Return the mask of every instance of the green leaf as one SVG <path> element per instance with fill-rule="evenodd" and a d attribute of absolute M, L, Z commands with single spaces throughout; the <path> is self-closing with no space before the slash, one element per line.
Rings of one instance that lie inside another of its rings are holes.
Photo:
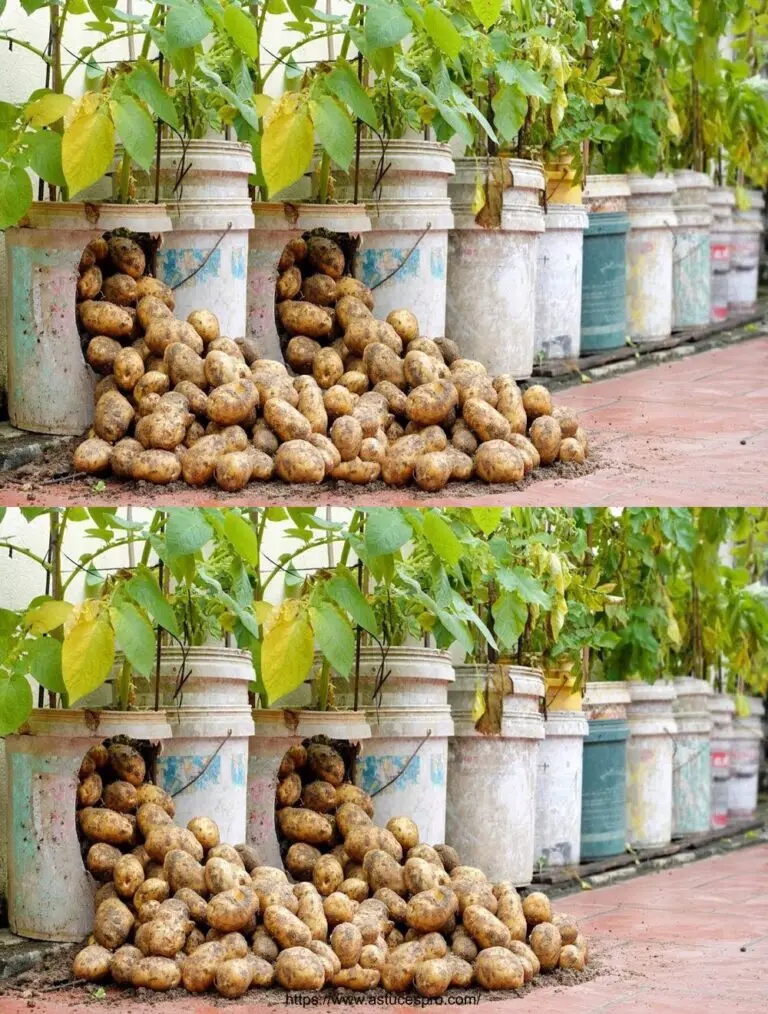
<path fill-rule="evenodd" d="M 391 3 L 368 7 L 365 17 L 364 34 L 367 45 L 370 51 L 391 47 L 397 44 L 410 33 L 412 26 L 411 21 L 403 11 Z"/>
<path fill-rule="evenodd" d="M 170 604 L 165 597 L 156 578 L 148 568 L 141 566 L 125 585 L 124 590 L 137 604 L 141 606 L 156 623 L 176 636 L 180 636 L 180 632 L 177 619 Z"/>
<path fill-rule="evenodd" d="M 185 3 L 181 3 L 172 7 L 167 16 L 165 26 L 166 37 L 169 45 L 172 49 L 184 49 L 192 47 L 203 40 L 213 28 L 213 23 L 201 7 Z"/>
<path fill-rule="evenodd" d="M 539 605 L 545 608 L 549 608 L 551 601 L 550 597 L 536 578 L 528 571 L 521 567 L 503 568 L 498 572 L 499 585 L 508 591 L 517 592 L 525 602 Z"/>
<path fill-rule="evenodd" d="M 152 64 L 147 60 L 140 58 L 133 70 L 124 80 L 125 86 L 137 97 L 143 100 L 160 119 L 174 127 L 179 128 L 178 116 L 173 101 L 163 86 Z"/>
<path fill-rule="evenodd" d="M 145 108 L 134 97 L 123 95 L 118 99 L 110 102 L 110 108 L 115 126 L 125 149 L 133 160 L 145 171 L 149 170 L 154 159 L 156 138 L 153 120 Z"/>
<path fill-rule="evenodd" d="M 373 610 L 351 575 L 347 573 L 338 573 L 328 580 L 325 586 L 326 593 L 337 605 L 351 616 L 355 623 L 370 633 L 378 634 L 378 626 Z"/>
<path fill-rule="evenodd" d="M 31 713 L 33 706 L 33 697 L 31 687 L 23 676 L 15 672 L 8 674 L 0 673 L 0 736 L 6 736 L 16 731 L 27 719 Z"/>
<path fill-rule="evenodd" d="M 29 136 L 29 146 L 28 155 L 30 167 L 37 175 L 47 182 L 60 187 L 66 186 L 66 180 L 63 173 L 61 157 L 62 136 L 54 130 L 41 130 Z"/>
<path fill-rule="evenodd" d="M 321 603 L 317 607 L 310 608 L 310 619 L 318 648 L 339 676 L 347 678 L 351 670 L 355 654 L 355 634 L 347 618 L 331 603 Z"/>
<path fill-rule="evenodd" d="M 229 509 L 224 520 L 224 533 L 238 555 L 253 567 L 258 567 L 260 563 L 260 556 L 258 538 L 252 526 L 240 515 Z"/>
<path fill-rule="evenodd" d="M 0 164 L 0 229 L 4 229 L 14 225 L 26 214 L 32 204 L 33 196 L 32 183 L 27 173 L 19 166 L 9 167 L 4 164 Z"/>
<path fill-rule="evenodd" d="M 25 614 L 24 621 L 31 633 L 36 635 L 48 633 L 63 625 L 68 619 L 74 608 L 71 603 L 53 599 L 49 599 L 31 609 Z"/>
<path fill-rule="evenodd" d="M 74 705 L 78 700 L 102 686 L 111 671 L 115 654 L 115 636 L 107 615 L 99 609 L 99 603 L 92 600 L 81 606 L 78 618 L 65 636 L 62 651 L 62 665 L 63 679 L 69 695 L 70 705 Z"/>
<path fill-rule="evenodd" d="M 311 115 L 320 143 L 339 167 L 345 170 L 349 167 L 353 157 L 355 148 L 355 129 L 353 121 L 342 105 L 331 96 L 320 94 L 310 102 Z"/>
<path fill-rule="evenodd" d="M 462 37 L 453 24 L 449 17 L 437 8 L 429 5 L 424 12 L 424 26 L 428 34 L 443 53 L 451 59 L 455 59 L 461 51 L 463 43 Z"/>
<path fill-rule="evenodd" d="M 61 694 L 66 693 L 66 687 L 63 681 L 62 672 L 62 645 L 59 640 L 49 637 L 42 637 L 29 642 L 26 651 L 26 663 L 30 676 L 47 690 L 54 693 Z"/>
<path fill-rule="evenodd" d="M 451 566 L 455 566 L 461 558 L 463 552 L 462 545 L 447 522 L 438 514 L 432 511 L 427 511 L 424 516 L 423 532 L 426 538 L 439 557 Z"/>
<path fill-rule="evenodd" d="M 155 660 L 155 632 L 148 620 L 131 602 L 116 601 L 110 610 L 110 615 L 118 644 L 133 668 L 143 676 L 149 676 L 153 671 Z"/>
<path fill-rule="evenodd" d="M 492 104 L 494 115 L 494 125 L 497 129 L 501 137 L 507 141 L 514 139 L 525 121 L 528 109 L 528 99 L 519 86 L 515 85 L 505 85 L 493 97 Z"/>
<path fill-rule="evenodd" d="M 296 602 L 288 601 L 280 608 L 280 615 L 264 636 L 261 652 L 261 674 L 266 693 L 268 706 L 295 690 L 304 682 L 311 670 L 314 654 L 314 641 L 312 629 L 305 610 L 299 610 Z"/>
<path fill-rule="evenodd" d="M 173 557 L 189 555 L 199 551 L 213 536 L 213 530 L 199 508 L 170 508 L 168 520 L 165 531 L 165 540 L 168 552 Z"/>
<path fill-rule="evenodd" d="M 516 593 L 505 593 L 499 597 L 493 605 L 492 610 L 494 621 L 494 633 L 500 645 L 508 650 L 515 647 L 524 630 L 528 615 L 528 611 L 526 605 Z"/>
<path fill-rule="evenodd" d="M 311 163 L 314 150 L 314 131 L 306 101 L 302 101 L 298 93 L 286 92 L 276 103 L 265 125 L 261 143 L 262 169 L 270 197 L 294 183 L 306 172 Z"/>
<path fill-rule="evenodd" d="M 345 63 L 336 66 L 323 80 L 328 91 L 349 107 L 354 115 L 365 123 L 374 128 L 378 127 L 378 119 L 372 101 L 358 80 L 357 76 L 349 65 Z"/>
<path fill-rule="evenodd" d="M 31 126 L 36 127 L 48 126 L 63 118 L 74 101 L 70 96 L 53 92 L 48 92 L 27 105 L 25 109 L 25 114 Z"/>
<path fill-rule="evenodd" d="M 544 101 L 548 101 L 551 96 L 551 91 L 545 84 L 538 72 L 528 62 L 521 60 L 501 61 L 498 66 L 498 73 L 501 80 L 510 85 L 518 85 L 526 95 L 540 98 Z"/>
<path fill-rule="evenodd" d="M 102 177 L 110 167 L 114 153 L 115 143 L 113 123 L 103 106 L 84 101 L 92 95 L 84 97 L 76 114 L 65 130 L 62 143 L 62 166 L 72 198 Z"/>
<path fill-rule="evenodd" d="M 396 508 L 371 508 L 367 514 L 364 541 L 367 552 L 372 556 L 378 556 L 392 554 L 402 547 L 412 537 L 412 530 Z"/>
<path fill-rule="evenodd" d="M 490 508 L 471 508 L 471 514 L 474 521 L 485 535 L 489 535 L 493 533 L 500 523 L 503 515 L 503 508 Z"/>
<path fill-rule="evenodd" d="M 489 28 L 494 24 L 500 15 L 502 3 L 501 0 L 471 0 L 471 5 L 472 9 L 484 27 Z"/>
<path fill-rule="evenodd" d="M 259 37 L 256 27 L 252 19 L 240 8 L 230 4 L 224 11 L 223 20 L 225 29 L 237 47 L 245 54 L 253 59 L 258 59 L 260 54 Z"/>

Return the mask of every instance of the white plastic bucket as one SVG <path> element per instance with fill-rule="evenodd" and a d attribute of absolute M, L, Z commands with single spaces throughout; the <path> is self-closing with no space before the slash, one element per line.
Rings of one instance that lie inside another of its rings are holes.
<path fill-rule="evenodd" d="M 666 845 L 671 841 L 674 740 L 676 725 L 672 710 L 675 697 L 674 687 L 669 683 L 660 682 L 652 685 L 637 681 L 630 681 L 631 702 L 628 708 L 628 717 L 630 736 L 627 742 L 627 835 L 629 843 L 634 847 L 647 848 Z"/>
<path fill-rule="evenodd" d="M 446 798 L 449 737 L 453 735 L 454 728 L 447 692 L 455 679 L 450 653 L 436 649 L 417 646 L 389 648 L 383 667 L 389 674 L 383 685 L 379 706 L 371 699 L 383 656 L 377 647 L 361 647 L 360 666 L 359 703 L 372 732 L 357 767 L 357 783 L 374 797 L 377 823 L 383 826 L 391 817 L 408 816 L 419 826 L 421 840 L 430 844 L 444 843 L 446 831 Z M 352 676 L 350 681 L 336 690 L 335 699 L 338 706 L 349 708 L 353 705 Z"/>
<path fill-rule="evenodd" d="M 89 748 L 119 734 L 160 744 L 172 735 L 164 712 L 123 712 L 42 709 L 33 711 L 22 732 L 5 738 L 8 788 L 8 910 L 10 929 L 17 935 L 34 939 L 74 942 L 87 938 L 93 926 L 93 898 L 97 885 L 84 864 L 76 823 L 76 797 L 81 763 Z"/>
<path fill-rule="evenodd" d="M 454 737 L 449 743 L 446 837 L 448 844 L 456 848 L 463 863 L 481 868 L 492 882 L 510 880 L 517 885 L 529 884 L 533 875 L 537 760 L 540 741 L 544 738 L 544 721 L 538 709 L 545 693 L 543 676 L 534 669 L 505 665 L 501 667 L 513 684 L 514 692 L 504 698 L 502 727 L 500 735 L 483 735 L 476 730 L 472 715 L 476 687 L 485 683 L 487 667 L 461 665 L 455 667 L 456 679 L 449 693 L 455 728 Z"/>
<path fill-rule="evenodd" d="M 726 695 L 713 693 L 708 700 L 708 708 L 713 721 L 710 743 L 711 775 L 711 828 L 718 829 L 726 827 L 728 822 L 728 807 L 730 764 L 730 750 L 732 734 L 732 724 L 735 707 L 733 700 Z"/>
<path fill-rule="evenodd" d="M 35 202 L 19 225 L 5 231 L 8 281 L 8 406 L 11 423 L 18 428 L 35 432 L 80 436 L 92 423 L 94 376 L 83 355 L 76 319 L 76 292 L 81 254 L 88 243 L 108 231 L 120 228 L 166 238 L 172 226 L 164 205 L 129 205 Z"/>
<path fill-rule="evenodd" d="M 677 217 L 674 239 L 673 270 L 673 329 L 679 329 L 705 326 L 710 322 L 711 302 L 710 230 L 712 219 L 712 210 L 708 201 L 708 193 L 712 185 L 706 174 L 688 170 L 679 170 L 673 173 L 677 189 L 674 199 L 675 212 Z"/>
<path fill-rule="evenodd" d="M 278 772 L 283 755 L 290 746 L 300 744 L 303 740 L 322 735 L 334 740 L 344 740 L 354 744 L 369 739 L 370 731 L 362 713 L 342 711 L 307 711 L 255 709 L 252 714 L 256 734 L 251 738 L 248 771 L 247 824 L 247 842 L 257 849 L 262 864 L 282 868 L 283 863 L 275 823 L 275 794 L 278 782 Z"/>
<path fill-rule="evenodd" d="M 677 221 L 672 202 L 676 187 L 671 175 L 661 174 L 652 177 L 631 172 L 628 177 L 631 193 L 628 204 L 630 227 L 627 239 L 627 324 L 630 337 L 638 343 L 668 338 L 672 328 L 673 268 L 674 231 Z"/>
<path fill-rule="evenodd" d="M 544 723 L 545 736 L 538 749 L 534 854 L 536 863 L 548 867 L 578 865 L 580 860 L 583 750 L 583 741 L 589 730 L 588 722 L 582 712 L 550 712 Z"/>
<path fill-rule="evenodd" d="M 625 681 L 609 681 L 587 681 L 582 701 L 582 708 L 588 720 L 621 720 L 627 718 L 627 708 L 631 701 L 629 683 Z"/>
<path fill-rule="evenodd" d="M 728 811 L 730 819 L 744 819 L 754 817 L 757 805 L 758 779 L 763 732 L 762 721 L 764 706 L 760 698 L 747 698 L 750 708 L 750 716 L 741 717 L 734 715 L 731 732 L 731 764 L 729 784 Z"/>
<path fill-rule="evenodd" d="M 376 316 L 384 320 L 391 310 L 407 308 L 417 316 L 422 336 L 437 337 L 445 335 L 448 233 L 455 223 L 448 193 L 448 181 L 455 171 L 449 146 L 438 142 L 414 139 L 388 140 L 384 146 L 377 140 L 361 140 L 358 200 L 364 203 L 371 222 L 371 229 L 356 260 L 355 271 L 357 277 L 374 290 Z M 349 174 L 334 171 L 335 197 L 343 202 L 355 199 L 352 168 Z"/>
<path fill-rule="evenodd" d="M 178 823 L 185 825 L 194 816 L 209 816 L 218 824 L 222 841 L 234 844 L 245 842 L 246 828 L 248 755 L 253 728 L 247 685 L 254 678 L 250 653 L 234 648 L 211 645 L 190 648 L 164 647 L 161 657 L 161 698 L 173 734 L 157 764 L 157 782 L 174 797 Z M 149 683 L 140 683 L 137 692 L 137 703 L 146 707 L 153 698 L 154 688 Z M 177 680 L 187 673 L 181 695 L 174 696 Z"/>
<path fill-rule="evenodd" d="M 711 776 L 710 739 L 712 728 L 712 718 L 707 704 L 713 692 L 706 681 L 688 677 L 674 679 L 675 694 L 674 711 L 677 728 L 675 735 L 673 766 L 673 806 L 672 837 L 706 832 L 711 827 Z"/>
<path fill-rule="evenodd" d="M 582 194 L 582 203 L 587 213 L 619 213 L 627 211 L 628 201 L 631 193 L 629 185 L 627 174 L 596 174 L 587 176 Z"/>
<path fill-rule="evenodd" d="M 729 311 L 748 312 L 756 308 L 761 239 L 763 228 L 760 201 L 750 201 L 750 208 L 744 210 L 734 207 L 730 237 L 730 266 L 728 296 Z"/>
<path fill-rule="evenodd" d="M 710 231 L 711 281 L 711 321 L 716 322 L 725 320 L 728 315 L 728 306 L 730 263 L 730 239 L 735 198 L 733 192 L 725 187 L 713 187 L 708 194 L 708 202 L 712 208 L 713 216 Z"/>
<path fill-rule="evenodd" d="M 588 225 L 588 216 L 583 208 L 567 204 L 549 204 L 545 216 L 545 231 L 539 238 L 536 292 L 535 329 L 535 355 L 550 359 L 578 358 L 580 350 L 583 250 L 584 231 Z"/>
<path fill-rule="evenodd" d="M 160 166 L 160 192 L 167 205 L 174 230 L 156 259 L 158 277 L 174 289 L 177 316 L 185 317 L 194 309 L 209 309 L 218 317 L 222 335 L 234 338 L 246 336 L 246 300 L 249 233 L 254 224 L 247 179 L 255 172 L 250 145 L 241 142 L 212 139 L 182 141 L 166 139 L 162 144 Z M 137 174 L 137 193 L 143 200 L 154 193 L 154 172 Z"/>
<path fill-rule="evenodd" d="M 316 229 L 321 228 L 355 237 L 368 232 L 371 225 L 363 205 L 324 205 L 257 202 L 252 205 L 254 224 L 250 236 L 247 283 L 247 334 L 256 340 L 262 357 L 282 361 L 282 353 L 275 320 L 275 287 L 278 276 L 278 264 L 282 250 L 289 240 Z"/>
<path fill-rule="evenodd" d="M 530 377 L 533 368 L 537 254 L 539 235 L 544 232 L 544 214 L 540 204 L 545 185 L 543 166 L 533 162 L 513 159 L 459 158 L 455 160 L 456 172 L 448 187 L 454 214 L 454 228 L 449 235 L 446 335 L 457 342 L 464 356 L 483 362 L 491 375 L 508 373 L 519 379 Z M 486 229 L 477 223 L 473 208 L 478 188 L 486 183 L 489 172 L 499 173 L 502 163 L 511 173 L 511 184 L 503 193 L 500 227 Z"/>

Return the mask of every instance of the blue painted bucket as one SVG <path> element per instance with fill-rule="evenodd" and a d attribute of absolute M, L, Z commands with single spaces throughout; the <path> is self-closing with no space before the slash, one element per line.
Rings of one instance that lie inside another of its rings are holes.
<path fill-rule="evenodd" d="M 584 741 L 582 795 L 581 861 L 604 858 L 623 853 L 626 844 L 625 811 L 626 749 L 629 730 L 627 720 L 589 720 L 589 734 Z"/>
<path fill-rule="evenodd" d="M 622 347 L 627 334 L 626 315 L 626 246 L 629 218 L 625 212 L 590 212 L 588 229 L 584 232 L 582 281 L 581 334 L 581 354 Z"/>

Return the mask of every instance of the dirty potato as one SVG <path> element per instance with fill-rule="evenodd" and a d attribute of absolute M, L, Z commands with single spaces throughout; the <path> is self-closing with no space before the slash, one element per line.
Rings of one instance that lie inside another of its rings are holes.
<path fill-rule="evenodd" d="M 517 989 L 524 985 L 525 973 L 521 960 L 503 947 L 495 946 L 480 951 L 474 965 L 474 972 L 475 980 L 479 985 L 488 990 Z"/>
<path fill-rule="evenodd" d="M 298 302 L 294 300 L 286 300 L 277 304 L 276 309 L 280 323 L 287 332 L 294 336 L 305 336 L 315 339 L 327 337 L 331 334 L 333 326 L 331 314 L 326 309 L 307 302 Z"/>
<path fill-rule="evenodd" d="M 446 452 L 430 452 L 421 455 L 416 459 L 413 474 L 416 484 L 423 490 L 432 492 L 442 489 L 451 478 L 454 466 L 451 456 Z"/>
<path fill-rule="evenodd" d="M 135 279 L 140 279 L 146 272 L 146 258 L 144 252 L 139 244 L 128 237 L 120 236 L 112 236 L 108 241 L 108 255 L 115 268 L 120 272 L 126 274 Z"/>
<path fill-rule="evenodd" d="M 103 946 L 96 944 L 91 944 L 84 948 L 75 956 L 72 967 L 72 973 L 77 978 L 92 982 L 98 982 L 103 980 L 109 975 L 111 963 L 113 956 L 110 950 Z"/>
<path fill-rule="evenodd" d="M 505 483 L 521 481 L 524 477 L 525 471 L 524 461 L 519 451 L 504 440 L 499 439 L 482 443 L 475 454 L 475 470 L 477 475 L 488 483 Z"/>
<path fill-rule="evenodd" d="M 543 465 L 552 464 L 558 457 L 562 441 L 562 435 L 559 424 L 552 416 L 544 414 L 535 418 L 530 427 L 529 434 L 530 439 L 538 452 Z"/>

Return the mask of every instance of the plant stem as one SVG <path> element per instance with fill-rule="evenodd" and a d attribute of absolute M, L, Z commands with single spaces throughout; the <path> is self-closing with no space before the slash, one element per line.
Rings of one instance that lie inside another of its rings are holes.
<path fill-rule="evenodd" d="M 18 553 L 31 559 L 37 563 L 47 571 L 51 570 L 49 563 L 43 558 L 38 556 L 31 551 L 23 547 L 7 541 L 0 541 L 0 549 L 7 549 L 13 553 Z"/>
<path fill-rule="evenodd" d="M 321 668 L 320 674 L 318 678 L 318 708 L 322 713 L 328 710 L 328 702 L 330 682 L 330 663 L 324 658 Z"/>
<path fill-rule="evenodd" d="M 364 13 L 363 7 L 356 3 L 350 15 L 348 26 L 350 28 L 356 26 L 358 22 L 362 20 Z M 347 32 L 340 50 L 340 59 L 346 59 L 351 41 L 351 38 Z"/>
<path fill-rule="evenodd" d="M 126 149 L 121 160 L 119 191 L 119 203 L 124 205 L 128 203 L 128 194 L 130 185 L 131 163 L 131 158 Z"/>
<path fill-rule="evenodd" d="M 330 157 L 328 153 L 324 151 L 322 157 L 319 178 L 319 201 L 320 205 L 326 205 L 328 202 L 328 195 L 330 172 Z"/>
<path fill-rule="evenodd" d="M 62 584 L 62 595 L 65 594 L 74 578 L 82 571 L 87 571 L 89 565 L 99 556 L 115 548 L 129 544 L 134 538 L 128 537 L 108 544 L 95 551 L 89 555 L 81 558 L 77 566 Z"/>
<path fill-rule="evenodd" d="M 359 528 L 362 522 L 364 516 L 362 511 L 355 509 L 353 516 L 350 522 L 348 533 L 350 535 L 355 534 Z M 350 543 L 345 540 L 345 544 L 340 557 L 340 566 L 346 565 L 351 549 Z"/>
<path fill-rule="evenodd" d="M 283 66 L 286 62 L 286 58 L 306 45 L 312 42 L 325 39 L 328 35 L 327 29 L 306 37 L 300 42 L 282 51 L 279 58 L 276 58 L 272 66 L 268 68 L 263 77 L 261 83 L 262 92 L 269 78 L 278 66 Z M 344 34 L 340 30 L 330 33 L 334 35 Z"/>
<path fill-rule="evenodd" d="M 120 671 L 118 682 L 118 702 L 120 711 L 127 711 L 128 698 L 130 693 L 131 673 L 131 665 L 127 658 L 124 658 Z"/>
<path fill-rule="evenodd" d="M 82 50 L 78 58 L 64 75 L 61 81 L 61 90 L 63 91 L 67 83 L 72 75 L 81 65 L 85 65 L 88 57 L 101 48 L 111 43 L 128 37 L 131 33 L 127 31 L 110 36 L 95 44 L 87 49 Z"/>
<path fill-rule="evenodd" d="M 0 42 L 7 42 L 14 46 L 17 46 L 31 52 L 37 56 L 49 66 L 52 64 L 52 60 L 45 52 L 17 37 L 4 32 L 0 32 Z"/>

